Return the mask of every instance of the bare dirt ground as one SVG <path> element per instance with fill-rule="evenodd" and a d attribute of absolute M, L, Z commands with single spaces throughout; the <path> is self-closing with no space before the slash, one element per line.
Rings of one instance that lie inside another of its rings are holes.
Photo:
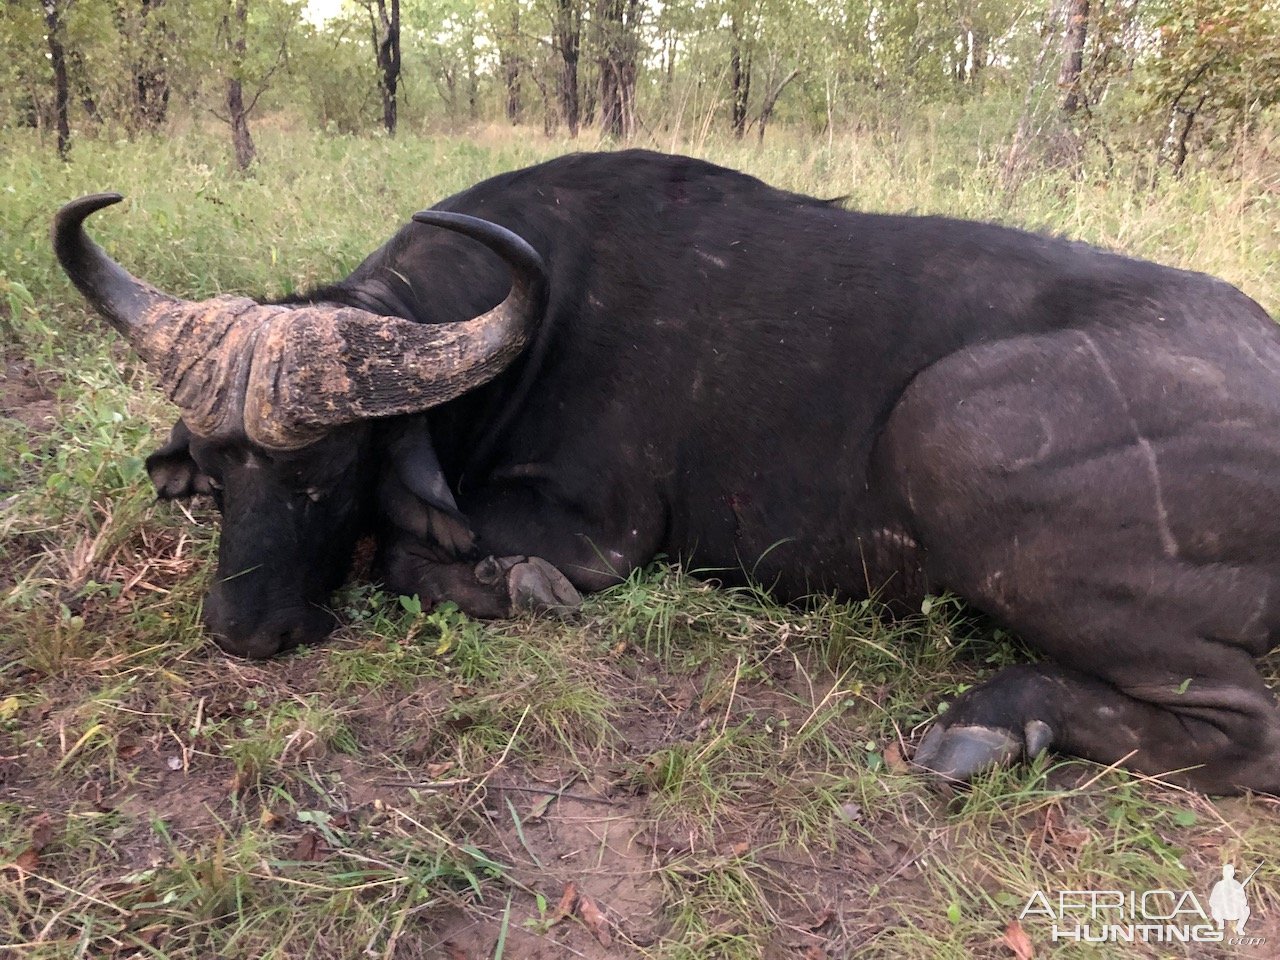
<path fill-rule="evenodd" d="M 51 383 L 37 374 L 34 364 L 28 361 L 9 359 L 4 364 L 3 384 L 0 388 L 0 418 L 16 420 L 32 431 L 47 431 L 50 419 L 56 411 L 56 402 Z"/>

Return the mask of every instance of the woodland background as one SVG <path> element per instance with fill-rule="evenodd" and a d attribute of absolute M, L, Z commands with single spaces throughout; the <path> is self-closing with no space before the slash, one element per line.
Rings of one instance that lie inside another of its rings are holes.
<path fill-rule="evenodd" d="M 1280 96 L 1280 2 L 1273 0 L 311 0 L 2 0 L 0 12 L 0 127 L 36 127 L 67 157 L 78 138 L 131 136 L 183 120 L 216 118 L 228 128 L 240 168 L 254 163 L 253 120 L 286 107 L 316 129 L 344 133 L 451 130 L 473 123 L 498 121 L 570 139 L 593 127 L 619 142 L 729 130 L 734 136 L 764 138 L 770 123 L 783 122 L 814 134 L 894 120 L 939 105 L 995 105 L 983 119 L 1001 121 L 1011 169 L 1029 150 L 1053 163 L 1077 164 L 1091 150 L 1111 165 L 1119 154 L 1147 155 L 1159 169 L 1179 171 L 1191 155 L 1219 164 L 1257 129 Z"/>

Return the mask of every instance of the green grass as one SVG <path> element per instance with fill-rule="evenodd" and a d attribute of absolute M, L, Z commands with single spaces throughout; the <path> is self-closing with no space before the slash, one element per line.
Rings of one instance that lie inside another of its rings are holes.
<path fill-rule="evenodd" d="M 251 178 L 232 175 L 220 134 L 195 128 L 141 143 L 80 141 L 69 166 L 21 132 L 0 143 L 0 319 L 7 373 L 0 395 L 0 928 L 0 955 L 24 957 L 447 957 L 446 939 L 466 956 L 528 956 L 562 942 L 564 955 L 672 958 L 843 955 L 893 957 L 1012 956 L 1000 939 L 1033 890 L 1188 887 L 1204 897 L 1222 862 L 1263 866 L 1250 888 L 1259 930 L 1280 942 L 1280 839 L 1272 800 L 1211 800 L 1119 772 L 1053 757 L 989 776 L 960 792 L 915 777 L 902 760 L 936 712 L 965 687 L 1026 654 L 1014 640 L 942 597 L 915 618 L 890 624 L 870 602 L 785 609 L 750 591 L 720 591 L 661 564 L 588 601 L 578 622 L 477 623 L 446 607 L 425 613 L 361 583 L 344 588 L 334 603 L 345 625 L 328 644 L 261 665 L 226 660 L 201 635 L 198 610 L 217 533 L 208 505 L 155 505 L 141 464 L 173 417 L 134 358 L 88 312 L 50 258 L 46 227 L 57 204 L 87 191 L 119 189 L 130 202 L 94 218 L 94 235 L 132 270 L 176 294 L 195 297 L 229 291 L 274 295 L 343 276 L 412 212 L 488 175 L 584 146 L 493 128 L 458 137 L 367 139 L 314 135 L 277 118 L 256 129 L 262 163 Z M 791 187 L 868 209 L 949 213 L 1050 230 L 1231 279 L 1272 311 L 1280 311 L 1280 173 L 1273 143 L 1259 142 L 1231 172 L 1195 170 L 1147 189 L 1151 171 L 1127 157 L 1113 170 L 1047 171 L 1004 189 L 1001 120 L 952 111 L 812 142 L 772 130 L 766 147 L 713 140 L 672 144 Z M 569 881 L 603 910 L 613 934 L 610 954 L 578 918 L 554 913 Z M 1039 956 L 1098 956 L 1025 921 Z M 1198 952 L 1172 944 L 1145 956 L 1272 956 L 1265 948 Z"/>

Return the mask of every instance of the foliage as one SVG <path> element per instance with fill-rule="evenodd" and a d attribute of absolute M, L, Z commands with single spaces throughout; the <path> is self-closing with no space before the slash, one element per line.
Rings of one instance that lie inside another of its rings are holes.
<path fill-rule="evenodd" d="M 291 39 L 287 83 L 273 99 L 274 104 L 282 104 L 287 100 L 292 108 L 301 112 L 317 129 L 346 134 L 355 134 L 376 130 L 380 119 L 376 69 L 369 51 L 368 24 L 352 14 L 330 22 L 323 28 L 304 22 L 298 26 Z"/>
<path fill-rule="evenodd" d="M 1237 134 L 1252 136 L 1280 95 L 1280 0 L 1100 0 L 1084 5 L 1080 76 L 1071 82 L 1084 109 L 1054 120 L 1065 48 L 1065 0 L 960 0 L 945 4 L 888 0 L 402 0 L 399 117 L 412 130 L 436 129 L 477 122 L 539 123 L 545 132 L 597 125 L 625 140 L 733 127 L 741 134 L 772 119 L 816 131 L 867 124 L 930 104 L 1024 101 L 1015 153 L 1039 136 L 1046 156 L 1063 154 L 1055 145 L 1065 126 L 1078 142 L 1098 142 L 1108 151 L 1139 149 L 1179 168 L 1188 153 L 1213 162 Z M 246 105 L 260 95 L 265 108 L 289 107 L 322 129 L 351 134 L 375 132 L 381 124 L 373 3 L 347 0 L 330 19 L 318 20 L 306 0 L 251 0 L 242 55 L 228 34 L 229 11 L 241 0 L 61 0 L 73 137 L 143 133 L 226 109 L 229 81 L 240 80 Z M 39 4 L 6 0 L 0 7 L 0 126 L 54 130 L 54 83 Z"/>
<path fill-rule="evenodd" d="M 1165 118 L 1168 128 L 1162 144 L 1163 153 L 1176 168 L 1183 164 L 1192 136 L 1207 144 L 1221 143 L 1231 134 L 1256 124 L 1263 111 L 1280 101 L 1280 3 L 1275 0 L 1165 0 L 1157 5 L 1153 25 L 1157 35 L 1152 51 L 1143 61 L 1143 90 L 1145 102 L 1156 119 Z"/>

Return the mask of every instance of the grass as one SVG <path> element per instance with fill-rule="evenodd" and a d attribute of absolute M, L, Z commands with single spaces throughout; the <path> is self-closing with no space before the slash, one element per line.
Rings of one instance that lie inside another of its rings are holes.
<path fill-rule="evenodd" d="M 1125 773 L 1050 757 L 951 792 L 912 774 L 903 761 L 926 724 L 960 690 L 1025 655 L 1016 642 L 943 597 L 909 621 L 886 622 L 871 603 L 782 608 L 751 592 L 718 590 L 661 564 L 588 601 L 579 622 L 475 623 L 446 606 L 427 613 L 357 582 L 334 601 L 345 625 L 328 644 L 261 665 L 226 660 L 203 639 L 197 617 L 217 531 L 207 504 L 155 505 L 141 464 L 172 418 L 134 358 L 90 316 L 53 263 L 45 234 L 52 209 L 78 193 L 117 188 L 130 202 L 95 219 L 94 234 L 132 270 L 178 295 L 279 294 L 344 275 L 413 211 L 491 174 L 582 146 L 488 128 L 464 137 L 349 138 L 313 135 L 277 118 L 256 130 L 263 162 L 252 178 L 231 175 L 221 138 L 199 128 L 137 143 L 80 141 L 70 166 L 19 133 L 0 144 L 0 314 L 7 376 L 0 392 L 0 751 L 0 954 L 21 957 L 430 957 L 637 956 L 660 958 L 1013 956 L 1006 933 L 1034 890 L 1188 888 L 1204 898 L 1222 863 L 1261 868 L 1250 888 L 1258 931 L 1280 943 L 1280 837 L 1273 800 L 1211 800 Z M 952 111 L 816 142 L 772 131 L 766 147 L 710 140 L 651 144 L 691 150 L 789 187 L 875 209 L 948 213 L 1037 227 L 1223 276 L 1280 313 L 1280 173 L 1273 144 L 1261 143 L 1229 173 L 1197 170 L 1148 190 L 1149 171 L 1131 157 L 1114 170 L 1046 171 L 1010 191 L 1000 187 L 1002 120 Z M 1051 941 L 1045 923 L 1023 920 L 1038 956 L 1099 956 L 1094 948 Z M 1272 956 L 1265 946 L 1196 949 L 1174 943 L 1137 952 L 1153 956 Z"/>

